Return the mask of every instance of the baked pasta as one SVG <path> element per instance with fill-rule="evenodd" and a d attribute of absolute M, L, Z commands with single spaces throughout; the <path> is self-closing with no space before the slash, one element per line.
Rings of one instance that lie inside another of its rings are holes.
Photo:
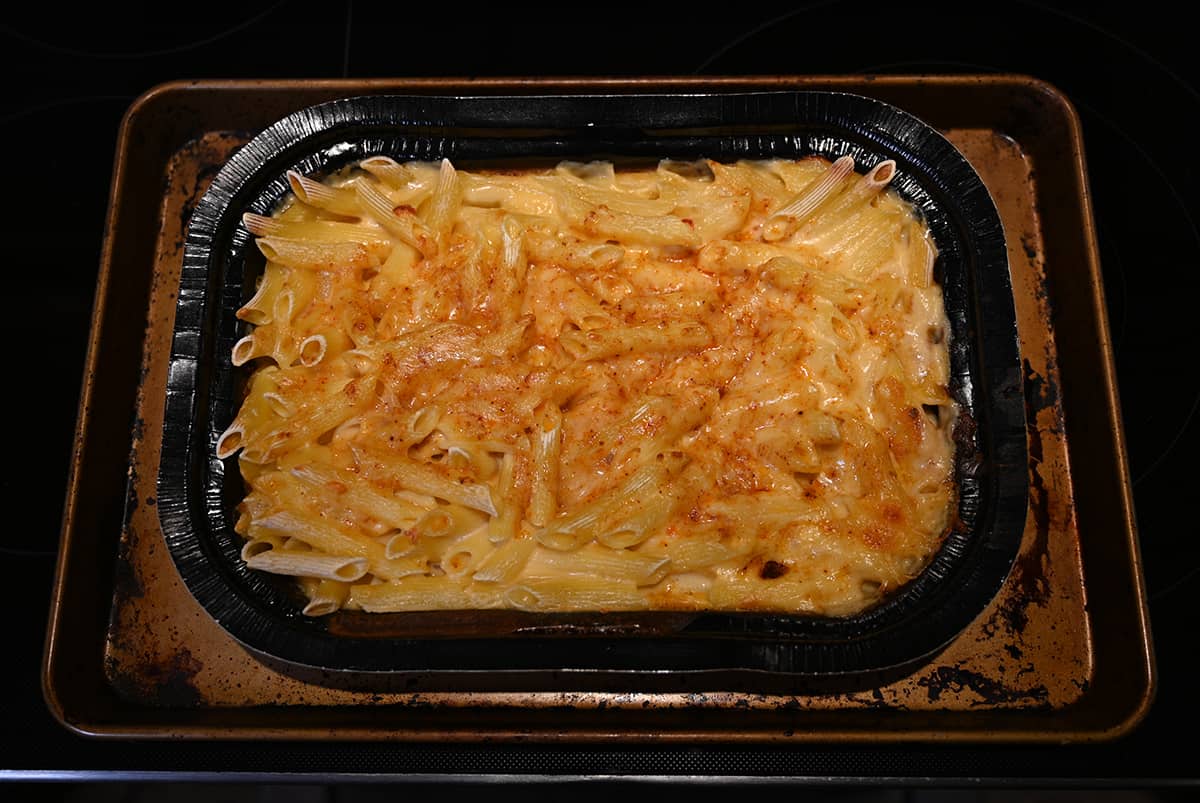
<path fill-rule="evenodd" d="M 313 616 L 348 608 L 371 612 L 509 607 L 537 611 L 690 610 L 765 611 L 840 616 L 858 613 L 918 574 L 939 547 L 955 507 L 947 319 L 933 269 L 936 252 L 929 231 L 912 207 L 887 187 L 897 167 L 887 160 L 860 175 L 851 159 L 675 162 L 618 170 L 610 162 L 562 163 L 552 168 L 474 170 L 374 156 L 319 181 L 289 173 L 292 192 L 272 215 L 243 218 L 266 262 L 254 293 L 236 314 L 250 330 L 233 348 L 232 362 L 249 370 L 244 402 L 215 447 L 221 459 L 236 457 L 247 490 L 236 525 L 249 568 L 298 577 Z"/>

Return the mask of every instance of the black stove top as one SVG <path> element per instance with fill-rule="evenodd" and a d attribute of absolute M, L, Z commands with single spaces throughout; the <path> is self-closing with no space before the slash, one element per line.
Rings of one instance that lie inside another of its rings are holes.
<path fill-rule="evenodd" d="M 222 771 L 398 774 L 521 773 L 792 778 L 798 781 L 893 779 L 896 783 L 1106 783 L 1130 786 L 1196 779 L 1194 761 L 1165 745 L 1200 717 L 1190 675 L 1188 640 L 1198 622 L 1192 595 L 1200 592 L 1200 539 L 1185 507 L 1200 477 L 1192 457 L 1200 443 L 1200 339 L 1195 289 L 1200 285 L 1200 202 L 1191 185 L 1200 175 L 1193 144 L 1200 115 L 1200 66 L 1192 29 L 1164 3 L 1144 2 L 1114 10 L 1075 11 L 1038 2 L 827 2 L 746 4 L 719 20 L 677 4 L 624 9 L 597 6 L 545 15 L 503 4 L 430 16 L 403 6 L 293 0 L 182 16 L 177 8 L 121 16 L 108 5 L 78 17 L 51 3 L 0 19 L 5 88 L 0 133 L 8 171 L 1 223 L 9 302 L 2 326 L 8 344 L 25 344 L 42 364 L 37 394 L 23 371 L 15 394 L 3 490 L 14 516 L 0 545 L 0 554 L 26 601 L 11 613 L 11 660 L 4 663 L 4 721 L 23 725 L 6 730 L 0 776 L 149 777 L 155 772 L 195 778 Z M 47 713 L 38 688 L 39 663 L 118 123 L 135 96 L 162 81 L 191 78 L 297 78 L 387 76 L 987 73 L 1026 73 L 1053 83 L 1071 99 L 1082 119 L 1160 673 L 1159 695 L 1148 719 L 1135 733 L 1113 744 L 1052 748 L 894 747 L 655 750 L 308 745 L 122 744 L 88 742 L 65 732 Z"/>

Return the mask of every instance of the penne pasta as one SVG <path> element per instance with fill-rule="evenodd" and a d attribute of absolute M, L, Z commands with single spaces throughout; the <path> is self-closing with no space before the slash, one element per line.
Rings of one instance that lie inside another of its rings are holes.
<path fill-rule="evenodd" d="M 478 587 L 448 584 L 439 577 L 415 575 L 403 578 L 393 583 L 379 584 L 356 584 L 351 586 L 346 603 L 346 608 L 372 612 L 385 612 L 405 610 L 454 610 L 496 607 L 500 596 L 485 583 Z"/>
<path fill-rule="evenodd" d="M 489 488 L 484 484 L 458 482 L 441 473 L 434 466 L 417 462 L 410 458 L 373 449 L 364 449 L 359 452 L 358 468 L 363 476 L 385 482 L 398 489 L 405 490 L 454 503 L 494 516 L 498 513 Z"/>
<path fill-rule="evenodd" d="M 448 159 L 443 159 L 440 166 L 437 184 L 430 202 L 430 209 L 428 215 L 428 225 L 442 246 L 446 245 L 453 229 L 456 215 L 461 204 L 461 186 L 457 172 Z"/>
<path fill-rule="evenodd" d="M 474 568 L 473 580 L 477 582 L 494 583 L 510 583 L 523 571 L 530 557 L 534 552 L 537 546 L 533 539 L 510 539 L 491 550 Z"/>
<path fill-rule="evenodd" d="M 338 215 L 354 216 L 359 213 L 354 191 L 350 188 L 333 186 L 303 176 L 290 170 L 287 175 L 288 182 L 296 199 L 309 206 Z"/>
<path fill-rule="evenodd" d="M 651 459 L 635 471 L 619 486 L 572 512 L 558 517 L 536 533 L 537 541 L 551 549 L 569 551 L 582 546 L 610 528 L 614 522 L 623 522 L 642 513 L 664 495 L 664 489 L 673 473 L 679 470 L 686 459 L 682 455 L 676 454 L 663 460 Z"/>
<path fill-rule="evenodd" d="M 351 585 L 349 581 L 338 579 L 320 579 L 314 584 L 306 584 L 309 601 L 302 610 L 303 615 L 315 617 L 328 615 L 342 608 L 347 601 Z"/>
<path fill-rule="evenodd" d="M 355 188 L 360 210 L 380 224 L 385 231 L 427 257 L 437 254 L 437 244 L 436 233 L 424 222 L 418 218 L 415 208 L 407 204 L 398 204 L 378 190 L 365 183 L 360 183 Z"/>
<path fill-rule="evenodd" d="M 795 198 L 780 209 L 763 224 L 763 239 L 769 241 L 778 241 L 794 232 L 795 228 L 827 200 L 836 194 L 854 170 L 854 159 L 849 156 L 843 156 L 832 163 L 824 175 L 810 184 Z"/>
<path fill-rule="evenodd" d="M 350 583 L 360 579 L 368 572 L 368 561 L 364 558 L 352 558 L 340 556 L 311 553 L 298 553 L 281 550 L 270 550 L 248 556 L 245 561 L 249 568 L 273 573 Z"/>
<path fill-rule="evenodd" d="M 632 582 L 636 586 L 651 586 L 662 580 L 671 569 L 669 557 L 643 554 L 623 549 L 612 549 L 596 544 L 590 544 L 571 553 L 552 550 L 539 550 L 531 556 L 525 566 L 524 575 L 533 578 L 553 579 L 574 574 Z"/>
<path fill-rule="evenodd" d="M 210 445 L 219 460 L 235 459 L 248 491 L 236 510 L 243 560 L 249 569 L 295 577 L 306 599 L 303 615 L 501 608 L 530 611 L 729 610 L 848 615 L 875 604 L 926 566 L 950 522 L 955 499 L 947 319 L 937 275 L 937 249 L 923 219 L 888 187 L 898 168 L 887 160 L 856 174 L 853 159 L 664 160 L 648 168 L 620 169 L 610 162 L 563 162 L 552 168 L 467 170 L 448 161 L 403 161 L 378 153 L 323 179 L 288 174 L 293 194 L 273 215 L 245 214 L 242 222 L 266 260 L 237 315 L 244 325 L 229 357 L 247 376 L 241 408 Z"/>
<path fill-rule="evenodd" d="M 532 435 L 533 443 L 532 457 L 533 465 L 532 485 L 527 517 L 530 522 L 537 526 L 544 526 L 557 513 L 562 429 L 562 412 L 558 405 L 552 401 L 542 402 L 534 412 L 535 428 Z"/>
<path fill-rule="evenodd" d="M 404 188 L 412 178 L 412 173 L 409 169 L 386 156 L 379 155 L 366 158 L 360 163 L 362 168 L 379 179 L 385 184 L 393 188 Z"/>
<path fill-rule="evenodd" d="M 260 251 L 269 261 L 291 268 L 321 271 L 373 268 L 382 264 L 383 259 L 378 248 L 373 248 L 368 244 L 353 241 L 347 242 L 326 242 L 291 239 L 281 236 L 259 237 L 257 244 Z"/>
<path fill-rule="evenodd" d="M 505 604 L 522 610 L 541 611 L 581 610 L 599 612 L 642 609 L 646 607 L 646 597 L 632 581 L 569 575 L 562 577 L 524 580 L 513 584 L 503 597 Z"/>

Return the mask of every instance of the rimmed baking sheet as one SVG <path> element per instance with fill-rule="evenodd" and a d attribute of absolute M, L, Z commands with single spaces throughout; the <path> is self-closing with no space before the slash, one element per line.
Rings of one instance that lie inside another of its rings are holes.
<path fill-rule="evenodd" d="M 1141 580 L 1077 120 L 1063 97 L 1032 78 L 992 76 L 982 78 L 807 78 L 608 82 L 549 81 L 535 86 L 542 91 L 689 89 L 835 88 L 876 96 L 912 111 L 938 127 L 969 157 L 995 198 L 1008 234 L 1025 373 L 1031 498 L 1022 544 L 1013 573 L 993 604 L 949 647 L 916 672 L 863 690 L 801 688 L 696 694 L 669 676 L 651 691 L 579 689 L 567 675 L 554 690 L 495 688 L 476 693 L 441 688 L 434 678 L 407 678 L 403 689 L 363 688 L 322 677 L 296 677 L 253 658 L 211 622 L 181 585 L 158 531 L 153 483 L 165 372 L 154 358 L 168 344 L 185 213 L 229 154 L 270 121 L 313 102 L 363 92 L 512 92 L 515 82 L 431 82 L 224 83 L 168 86 L 142 100 L 131 114 L 122 137 L 94 331 L 46 655 L 44 683 L 51 710 L 81 734 L 130 737 L 255 738 L 444 739 L 800 741 L 955 740 L 1060 741 L 1107 739 L 1126 731 L 1143 717 L 1153 693 L 1153 667 Z M 127 523 L 122 534 L 88 528 L 89 514 L 112 499 L 102 477 L 131 466 Z M 131 460 L 101 434 L 123 426 L 133 408 L 139 421 Z M 1069 407 L 1091 376 L 1103 377 L 1105 392 Z M 111 565 L 119 548 L 122 557 L 112 581 L 96 568 Z M 158 204 L 158 215 L 143 213 L 148 197 Z M 136 397 L 137 365 L 148 354 Z"/>

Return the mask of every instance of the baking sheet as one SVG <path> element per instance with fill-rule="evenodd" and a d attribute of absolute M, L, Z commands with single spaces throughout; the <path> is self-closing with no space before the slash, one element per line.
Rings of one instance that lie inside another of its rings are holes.
<path fill-rule="evenodd" d="M 191 111 L 193 140 L 162 155 L 169 190 L 161 201 L 155 254 L 138 268 L 106 258 L 103 274 L 146 285 L 147 326 L 138 345 L 143 356 L 126 528 L 119 536 L 85 532 L 69 505 L 46 662 L 46 687 L 52 710 L 74 729 L 93 735 L 312 738 L 410 739 L 703 740 L 713 741 L 962 739 L 1055 741 L 1111 738 L 1139 721 L 1153 693 L 1153 670 L 1116 406 L 1077 124 L 1068 104 L 1049 88 L 1028 78 L 789 79 L 679 82 L 684 88 L 839 88 L 886 99 L 936 124 L 966 154 L 993 193 L 1008 235 L 1025 370 L 1029 430 L 1031 501 L 1018 564 L 998 598 L 951 647 L 912 674 L 849 690 L 818 686 L 696 693 L 667 677 L 648 688 L 601 688 L 592 680 L 563 676 L 555 688 L 529 689 L 501 677 L 470 692 L 447 687 L 439 678 L 406 677 L 399 689 L 388 678 L 352 679 L 300 675 L 252 658 L 210 620 L 183 588 L 161 541 L 154 504 L 158 427 L 183 228 L 189 209 L 227 155 L 256 129 L 229 107 L 256 107 L 264 125 L 278 110 L 363 91 L 469 91 L 455 82 L 331 82 L 325 86 L 276 84 L 174 86 L 144 101 L 124 133 L 123 149 L 167 124 L 161 114 L 173 105 Z M 1060 347 L 1080 366 L 1089 362 L 1106 383 L 1079 416 L 1107 420 L 1107 429 L 1071 439 L 1075 408 L 1065 406 L 1079 381 L 1060 369 Z M 112 605 L 111 626 L 89 636 L 104 652 L 90 659 L 62 637 L 87 618 L 77 612 L 91 590 L 91 604 Z M 89 589 L 71 571 L 85 551 L 110 561 L 120 547 L 113 584 Z M 124 182 L 118 169 L 116 217 L 127 197 L 144 197 L 150 187 Z M 73 663 L 85 667 L 89 682 L 64 694 L 64 670 Z M 1065 308 L 1054 288 L 1063 282 L 1088 288 Z M 84 443 L 94 425 L 88 382 L 80 425 Z M 72 499 L 88 500 L 79 460 L 72 481 Z M 604 83 L 603 90 L 649 88 L 645 82 Z M 470 92 L 503 90 L 503 81 L 469 85 Z M 579 91 L 579 83 L 548 82 L 544 89 Z M 1081 462 L 1077 441 L 1101 458 Z M 1091 488 L 1115 481 L 1117 493 L 1094 493 Z M 1082 540 L 1080 521 L 1101 523 Z M 1055 338 L 1059 325 L 1070 326 L 1071 337 Z M 109 229 L 114 242 L 133 227 Z M 271 102 L 231 104 L 257 95 Z M 94 335 L 93 352 L 107 345 Z"/>

